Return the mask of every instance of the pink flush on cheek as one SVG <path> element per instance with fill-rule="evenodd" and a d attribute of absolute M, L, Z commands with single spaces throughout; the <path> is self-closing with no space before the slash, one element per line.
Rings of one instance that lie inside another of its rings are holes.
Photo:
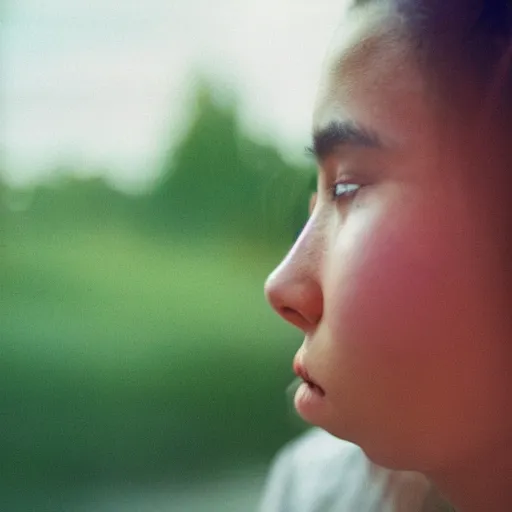
<path fill-rule="evenodd" d="M 326 319 L 330 317 L 336 325 L 336 332 L 343 332 L 357 327 L 358 335 L 354 342 L 379 343 L 394 337 L 396 343 L 411 343 L 410 335 L 419 328 L 428 328 L 442 305 L 446 275 L 451 265 L 444 254 L 434 250 L 440 241 L 427 235 L 427 230 L 416 229 L 421 223 L 414 224 L 414 219 L 405 216 L 383 215 L 384 211 L 376 212 L 372 207 L 350 216 L 340 232 L 329 257 L 326 275 L 325 298 Z"/>

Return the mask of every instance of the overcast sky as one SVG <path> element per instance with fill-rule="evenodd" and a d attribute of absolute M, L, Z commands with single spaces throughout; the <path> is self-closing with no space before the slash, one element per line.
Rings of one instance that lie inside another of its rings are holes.
<path fill-rule="evenodd" d="M 244 123 L 250 131 L 273 137 L 285 151 L 300 153 L 302 146 L 308 142 L 311 112 L 321 61 L 339 17 L 341 0 L 8 0 L 3 14 L 1 79 L 2 99 L 2 132 L 0 152 L 9 180 L 20 182 L 42 177 L 53 166 L 70 162 L 89 168 L 103 168 L 111 180 L 125 187 L 150 180 L 170 139 L 178 137 L 186 124 L 185 107 L 190 96 L 190 79 L 199 69 L 238 90 L 242 99 Z"/>

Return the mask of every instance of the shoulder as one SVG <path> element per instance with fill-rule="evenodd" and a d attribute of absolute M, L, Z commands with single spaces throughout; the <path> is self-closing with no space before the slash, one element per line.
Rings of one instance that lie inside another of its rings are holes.
<path fill-rule="evenodd" d="M 350 477 L 357 477 L 368 470 L 368 461 L 359 448 L 351 443 L 335 438 L 326 432 L 318 429 L 314 429 L 284 447 L 277 456 L 274 467 L 278 474 L 293 479 L 295 483 L 302 483 L 302 488 L 313 486 L 317 489 L 320 482 L 324 488 L 331 480 L 336 480 L 337 484 L 341 474 L 346 483 Z"/>
<path fill-rule="evenodd" d="M 284 447 L 278 455 L 270 471 L 266 489 L 261 506 L 261 512 L 308 512 L 351 511 L 360 510 L 385 512 L 419 511 L 428 491 L 428 485 L 425 479 L 419 475 L 411 473 L 394 472 L 377 467 L 369 461 L 360 448 L 351 443 L 340 440 L 321 430 L 315 429 Z"/>

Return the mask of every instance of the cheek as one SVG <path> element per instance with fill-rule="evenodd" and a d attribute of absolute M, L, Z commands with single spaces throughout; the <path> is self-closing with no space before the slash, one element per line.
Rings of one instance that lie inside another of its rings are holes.
<path fill-rule="evenodd" d="M 336 332 L 350 334 L 346 342 L 375 345 L 376 350 L 380 344 L 386 344 L 385 350 L 420 351 L 426 349 L 432 354 L 432 344 L 444 345 L 439 335 L 461 323 L 462 317 L 474 314 L 472 300 L 479 295 L 478 285 L 473 276 L 478 275 L 471 259 L 470 242 L 465 236 L 468 232 L 459 218 L 447 211 L 442 215 L 426 202 L 411 199 L 408 203 L 393 201 L 401 207 L 383 205 L 377 210 L 354 215 L 333 239 L 327 265 L 324 291 L 326 302 L 326 318 Z M 426 340 L 430 341 L 426 347 L 422 345 Z"/>
<path fill-rule="evenodd" d="M 486 298 L 485 281 L 481 264 L 472 254 L 474 225 L 453 210 L 440 213 L 418 198 L 409 205 L 395 201 L 399 208 L 385 206 L 352 219 L 332 238 L 324 274 L 324 355 L 328 384 L 336 391 L 333 405 L 334 431 L 341 425 L 359 441 L 368 429 L 368 439 L 387 426 L 385 446 L 403 445 L 406 429 L 417 440 L 420 435 L 426 435 L 424 446 L 432 447 L 429 441 L 445 436 L 452 445 L 468 422 L 475 427 L 473 440 L 496 406 L 490 399 L 503 384 L 496 376 L 502 373 L 499 350 L 490 346 L 492 320 L 482 303 Z"/>

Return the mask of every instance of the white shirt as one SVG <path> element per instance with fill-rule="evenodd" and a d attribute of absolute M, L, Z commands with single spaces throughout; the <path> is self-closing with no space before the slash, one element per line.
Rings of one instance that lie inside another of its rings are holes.
<path fill-rule="evenodd" d="M 446 512 L 453 510 L 435 492 L 425 477 L 418 473 L 393 471 L 381 468 L 370 462 L 361 449 L 355 445 L 338 439 L 323 431 L 315 429 L 285 447 L 278 456 L 270 472 L 260 508 L 261 512 Z"/>

